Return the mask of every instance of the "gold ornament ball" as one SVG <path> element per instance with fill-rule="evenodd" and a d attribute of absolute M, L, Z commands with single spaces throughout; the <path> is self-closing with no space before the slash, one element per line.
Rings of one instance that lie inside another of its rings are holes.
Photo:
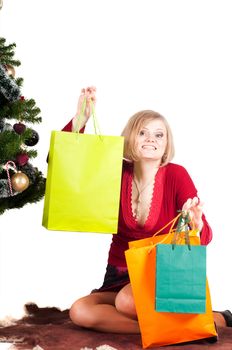
<path fill-rule="evenodd" d="M 26 174 L 23 173 L 19 171 L 20 172 L 15 173 L 11 178 L 11 180 L 12 188 L 17 192 L 22 192 L 28 188 L 29 184 L 29 179 Z"/>
<path fill-rule="evenodd" d="M 14 67 L 10 65 L 6 65 L 6 69 L 9 76 L 11 75 L 11 76 L 15 77 L 16 71 L 15 73 L 15 68 Z"/>

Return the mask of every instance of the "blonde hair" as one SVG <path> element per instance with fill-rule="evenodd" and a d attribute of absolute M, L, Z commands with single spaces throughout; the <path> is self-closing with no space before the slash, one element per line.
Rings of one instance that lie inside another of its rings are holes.
<path fill-rule="evenodd" d="M 161 166 L 163 166 L 170 162 L 173 158 L 175 153 L 173 139 L 171 129 L 166 119 L 160 114 L 154 111 L 150 110 L 143 110 L 133 115 L 128 121 L 121 135 L 124 136 L 124 158 L 129 160 L 133 162 L 139 160 L 135 145 L 135 139 L 142 127 L 150 121 L 155 120 L 161 120 L 164 124 L 166 129 L 167 135 L 167 143 L 165 151 L 161 161 Z"/>

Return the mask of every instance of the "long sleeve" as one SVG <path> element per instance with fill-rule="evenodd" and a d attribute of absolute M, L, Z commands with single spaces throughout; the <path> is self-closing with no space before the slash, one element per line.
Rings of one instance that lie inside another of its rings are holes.
<path fill-rule="evenodd" d="M 71 132 L 72 130 L 72 119 L 68 122 L 69 123 L 65 125 L 62 130 L 63 131 Z"/>

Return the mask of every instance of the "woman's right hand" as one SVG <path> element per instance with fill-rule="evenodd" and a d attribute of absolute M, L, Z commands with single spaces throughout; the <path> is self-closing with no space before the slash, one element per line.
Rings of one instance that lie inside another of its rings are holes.
<path fill-rule="evenodd" d="M 81 93 L 78 100 L 77 109 L 76 113 L 73 119 L 72 126 L 72 130 L 77 132 L 85 126 L 88 120 L 92 114 L 92 102 L 95 106 L 96 102 L 96 95 L 95 97 L 96 91 L 96 87 L 93 86 L 85 88 L 82 88 Z M 81 122 L 79 124 L 79 128 L 78 125 L 78 120 L 81 114 L 81 112 L 83 104 L 85 97 L 86 99 L 86 104 L 85 109 L 83 112 L 83 114 Z M 79 130 L 76 129 L 78 128 Z"/>

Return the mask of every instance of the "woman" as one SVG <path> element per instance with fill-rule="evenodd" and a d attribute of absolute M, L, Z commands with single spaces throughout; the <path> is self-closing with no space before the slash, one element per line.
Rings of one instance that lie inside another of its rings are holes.
<path fill-rule="evenodd" d="M 202 211 L 202 204 L 198 198 L 197 191 L 188 173 L 182 166 L 170 163 L 174 155 L 174 148 L 171 130 L 165 118 L 158 113 L 150 110 L 146 110 L 137 113 L 131 117 L 122 133 L 125 139 L 124 158 L 122 180 L 118 229 L 117 235 L 113 235 L 112 242 L 109 253 L 107 269 L 102 287 L 93 291 L 88 295 L 74 302 L 70 310 L 70 318 L 77 325 L 105 332 L 126 333 L 136 333 L 140 332 L 125 260 L 124 252 L 128 247 L 128 242 L 134 240 L 151 236 L 176 216 L 179 209 L 189 213 L 192 224 L 200 233 L 201 244 L 206 245 L 212 240 L 212 231 Z M 77 112 L 73 120 L 69 122 L 63 130 L 68 131 L 84 131 L 84 127 L 91 114 L 91 100 L 95 104 L 96 100 L 94 87 L 83 88 L 78 103 Z M 222 312 L 214 312 L 215 323 L 219 326 L 232 326 L 232 316 L 229 310 Z M 87 101 L 83 119 L 78 125 L 77 121 L 80 114 L 84 97 Z"/>

